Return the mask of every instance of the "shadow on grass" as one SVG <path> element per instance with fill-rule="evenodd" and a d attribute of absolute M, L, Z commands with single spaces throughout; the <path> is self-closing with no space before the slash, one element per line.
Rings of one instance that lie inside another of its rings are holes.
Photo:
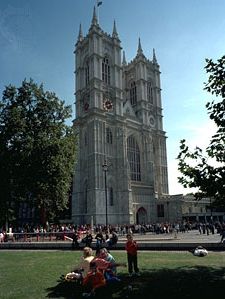
<path fill-rule="evenodd" d="M 208 267 L 199 267 L 170 269 L 163 269 L 151 271 L 143 271 L 140 277 L 133 277 L 131 278 L 126 275 L 121 275 L 121 282 L 116 284 L 110 285 L 105 288 L 102 293 L 94 297 L 97 298 L 102 298 L 106 299 L 115 298 L 121 299 L 130 298 L 137 299 L 151 298 L 155 299 L 160 298 L 189 298 L 196 299 L 217 298 L 215 297 L 224 295 L 225 289 L 225 268 L 221 268 L 217 269 Z M 82 298 L 82 286 L 79 286 L 72 282 L 59 281 L 57 285 L 48 289 L 48 298 L 64 298 L 68 299 L 77 298 Z"/>

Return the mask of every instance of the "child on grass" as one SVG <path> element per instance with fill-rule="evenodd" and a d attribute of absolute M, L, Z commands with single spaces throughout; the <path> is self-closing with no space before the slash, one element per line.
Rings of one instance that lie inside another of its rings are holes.
<path fill-rule="evenodd" d="M 139 276 L 138 262 L 137 257 L 137 251 L 138 245 L 137 247 L 137 242 L 133 240 L 133 238 L 131 234 L 127 234 L 127 241 L 125 247 L 125 248 L 127 252 L 128 270 L 130 276 L 137 275 L 135 276 Z M 134 269 L 134 274 L 133 272 Z"/>

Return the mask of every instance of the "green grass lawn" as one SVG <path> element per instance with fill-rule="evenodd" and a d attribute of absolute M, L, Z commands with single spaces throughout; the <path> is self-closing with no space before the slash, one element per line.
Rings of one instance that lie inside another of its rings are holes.
<path fill-rule="evenodd" d="M 107 288 L 107 294 L 103 298 L 137 298 L 141 299 L 148 298 L 190 298 L 194 299 L 223 297 L 225 293 L 225 252 L 210 252 L 207 257 L 194 257 L 190 252 L 148 252 L 139 252 L 138 258 L 141 277 L 131 278 L 128 277 L 126 268 L 118 268 L 118 273 L 121 278 L 121 283 Z M 34 299 L 49 298 L 81 298 L 81 287 L 76 286 L 74 282 L 67 282 L 60 280 L 60 276 L 70 271 L 79 261 L 82 253 L 74 251 L 0 251 L 0 298 Z M 111 252 L 118 262 L 126 262 L 126 252 Z M 127 290 L 132 288 L 132 291 Z"/>

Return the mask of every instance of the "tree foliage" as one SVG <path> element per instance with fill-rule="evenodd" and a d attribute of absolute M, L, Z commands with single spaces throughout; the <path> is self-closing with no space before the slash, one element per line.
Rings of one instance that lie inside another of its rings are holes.
<path fill-rule="evenodd" d="M 9 217 L 17 213 L 20 202 L 27 202 L 43 215 L 49 218 L 54 217 L 60 211 L 66 207 L 68 200 L 68 195 L 71 184 L 72 175 L 75 159 L 75 135 L 73 129 L 66 124 L 66 120 L 71 116 L 71 107 L 66 105 L 54 93 L 44 90 L 42 85 L 39 86 L 31 80 L 27 83 L 26 79 L 19 88 L 10 85 L 5 88 L 2 99 L 0 102 L 0 191 L 1 197 L 0 202 L 1 206 L 0 221 L 4 221 L 5 214 Z"/>
<path fill-rule="evenodd" d="M 212 94 L 216 99 L 206 104 L 206 108 L 209 115 L 210 119 L 214 121 L 217 127 L 217 131 L 212 137 L 209 144 L 203 153 L 203 149 L 196 147 L 194 151 L 191 151 L 187 145 L 185 140 L 181 140 L 180 148 L 180 152 L 177 158 L 179 159 L 178 168 L 182 175 L 178 179 L 179 181 L 184 187 L 189 188 L 195 187 L 199 190 L 195 195 L 197 198 L 210 197 L 215 199 L 214 204 L 225 206 L 225 55 L 215 62 L 210 59 L 206 59 L 206 64 L 205 68 L 209 76 L 204 88 L 208 92 Z"/>

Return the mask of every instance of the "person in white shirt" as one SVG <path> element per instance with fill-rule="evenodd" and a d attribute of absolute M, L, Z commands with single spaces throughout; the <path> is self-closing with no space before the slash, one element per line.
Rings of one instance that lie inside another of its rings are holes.
<path fill-rule="evenodd" d="M 90 247 L 85 247 L 83 250 L 83 255 L 81 263 L 71 272 L 67 274 L 66 273 L 65 279 L 68 280 L 80 280 L 86 277 L 86 276 L 90 270 L 90 264 L 91 262 L 94 258 L 92 250 Z"/>
<path fill-rule="evenodd" d="M 0 234 L 0 243 L 4 242 L 4 235 L 1 231 Z"/>

